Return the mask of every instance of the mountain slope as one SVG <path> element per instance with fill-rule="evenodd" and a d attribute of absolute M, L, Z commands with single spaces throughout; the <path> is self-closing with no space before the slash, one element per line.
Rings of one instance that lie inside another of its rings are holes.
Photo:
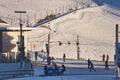
<path fill-rule="evenodd" d="M 90 7 L 92 3 L 93 4 L 97 5 L 96 4 L 90 0 L 42 0 L 35 0 L 37 1 L 29 0 L 0 0 L 0 17 L 4 19 L 11 23 L 11 18 L 14 25 L 19 26 L 19 14 L 15 14 L 14 11 L 17 10 L 25 10 L 28 12 L 27 13 L 22 15 L 23 23 L 25 26 L 26 24 L 27 19 L 26 17 L 28 16 L 30 23 L 31 21 L 32 26 L 38 19 L 43 18 L 48 15 L 52 13 L 56 13 L 56 9 L 58 14 L 59 12 L 63 13 L 67 5 L 67 9 L 72 8 L 78 3 L 83 9 L 81 9 L 65 16 L 59 18 L 50 22 L 50 23 L 42 25 L 42 26 L 46 26 L 50 28 L 37 27 L 36 30 L 29 32 L 28 37 L 29 35 L 28 42 L 29 50 L 38 50 L 38 51 L 42 50 L 46 51 L 45 43 L 46 44 L 48 40 L 48 36 L 49 32 L 51 36 L 50 51 L 50 55 L 55 57 L 56 58 L 62 58 L 63 53 L 66 53 L 68 59 L 69 58 L 76 59 L 77 57 L 77 48 L 76 46 L 77 36 L 79 36 L 80 48 L 80 58 L 88 59 L 89 58 L 96 60 L 101 60 L 101 56 L 104 54 L 109 54 L 110 58 L 110 60 L 113 60 L 113 58 L 115 51 L 114 52 L 115 45 L 114 47 L 115 41 L 115 25 L 119 23 L 120 19 L 120 15 L 119 6 L 114 6 L 119 4 L 119 1 L 115 0 L 112 5 L 108 5 L 109 2 L 114 0 L 101 0 L 99 1 L 104 1 L 105 4 L 102 6 L 94 7 Z M 32 49 L 33 45 L 36 45 L 35 49 Z M 61 44 L 63 45 L 59 46 L 59 42 L 63 43 Z M 70 44 L 67 43 L 70 42 Z"/>
<path fill-rule="evenodd" d="M 46 26 L 51 26 L 49 27 L 53 30 L 51 32 L 50 30 L 51 37 L 51 41 L 50 46 L 51 44 L 50 51 L 50 55 L 55 57 L 58 58 L 62 58 L 63 53 L 66 53 L 67 57 L 67 58 L 71 58 L 76 59 L 77 57 L 77 46 L 76 48 L 77 35 L 79 36 L 80 48 L 80 58 L 82 58 L 86 59 L 90 58 L 94 60 L 101 60 L 101 56 L 104 54 L 105 54 L 110 56 L 110 60 L 113 60 L 115 52 L 115 44 L 114 46 L 115 40 L 115 25 L 120 22 L 120 18 L 112 14 L 109 13 L 111 12 L 104 11 L 105 8 L 106 10 L 108 6 L 103 6 L 99 7 L 93 8 L 79 10 L 68 15 L 62 17 L 56 20 L 50 22 L 50 24 L 46 24 Z M 40 28 L 40 27 L 35 30 L 37 31 L 30 32 L 29 36 L 30 35 L 31 37 L 35 36 L 33 37 L 35 38 L 29 38 L 29 43 L 36 45 L 35 51 L 36 50 L 40 50 L 44 49 L 45 52 L 46 48 L 45 50 L 45 45 L 47 42 L 47 37 L 49 33 L 49 30 L 44 28 Z M 59 41 L 63 43 L 62 44 L 60 47 L 59 45 Z M 69 40 L 70 44 L 68 44 L 68 42 Z M 113 9 L 110 10 L 113 11 Z M 30 47 L 32 47 L 31 45 Z M 39 35 L 36 35 L 37 34 Z"/>
<path fill-rule="evenodd" d="M 19 20 L 19 14 L 15 14 L 14 11 L 23 10 L 21 11 L 26 11 L 27 13 L 22 15 L 23 24 L 25 25 L 27 25 L 23 22 L 27 20 L 26 16 L 27 17 L 28 17 L 31 24 L 33 25 L 38 19 L 43 18 L 52 12 L 55 13 L 56 8 L 58 10 L 61 6 L 61 10 L 64 5 L 64 7 L 69 5 L 72 4 L 76 3 L 73 1 L 75 0 L 58 0 L 60 1 L 53 0 L 49 1 L 51 0 L 34 0 L 36 1 L 32 0 L 0 0 L 0 14 L 1 12 L 0 17 L 2 18 L 8 22 L 9 22 L 11 26 L 11 20 L 12 21 L 15 23 L 12 23 L 13 26 L 20 26 L 18 25 L 19 23 L 18 18 Z"/>

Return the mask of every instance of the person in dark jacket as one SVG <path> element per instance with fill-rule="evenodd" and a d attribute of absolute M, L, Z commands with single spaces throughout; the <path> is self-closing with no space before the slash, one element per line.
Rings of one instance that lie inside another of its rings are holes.
<path fill-rule="evenodd" d="M 109 70 L 108 60 L 106 60 L 105 63 L 105 70 Z"/>
<path fill-rule="evenodd" d="M 66 68 L 64 64 L 62 64 L 61 67 L 61 74 L 63 74 L 66 70 Z"/>
<path fill-rule="evenodd" d="M 66 58 L 65 52 L 63 55 L 63 62 L 65 62 Z"/>
<path fill-rule="evenodd" d="M 109 55 L 107 53 L 106 57 L 106 61 L 110 60 L 109 59 Z"/>
<path fill-rule="evenodd" d="M 88 65 L 88 69 L 90 69 L 90 66 L 91 62 L 89 58 L 87 61 Z"/>
<path fill-rule="evenodd" d="M 91 60 L 90 68 L 90 72 L 93 70 L 95 73 L 96 71 L 94 68 L 94 66 Z"/>
<path fill-rule="evenodd" d="M 103 63 L 105 60 L 105 54 L 103 54 L 102 59 Z"/>
<path fill-rule="evenodd" d="M 46 64 L 44 67 L 44 75 L 48 75 L 48 69 L 47 71 L 48 68 Z"/>

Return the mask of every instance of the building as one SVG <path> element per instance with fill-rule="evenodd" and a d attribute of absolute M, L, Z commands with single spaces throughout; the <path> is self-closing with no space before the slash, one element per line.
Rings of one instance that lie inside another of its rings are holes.
<path fill-rule="evenodd" d="M 18 27 L 9 27 L 9 24 L 8 24 L 4 21 L 0 19 L 0 80 L 6 78 L 15 76 L 24 75 L 30 75 L 34 73 L 33 68 L 31 62 L 29 58 L 29 56 L 27 56 L 27 32 L 32 30 L 35 28 L 24 28 L 23 26 L 22 30 L 22 34 L 24 41 L 23 40 L 24 44 L 25 49 L 24 47 L 24 49 L 25 59 L 21 60 L 22 59 L 19 55 L 18 52 L 19 54 L 19 49 L 20 33 L 20 28 Z"/>
<path fill-rule="evenodd" d="M 9 25 L 6 25 L 8 24 L 0 19 L 0 23 L 1 21 L 0 26 L 0 53 L 5 54 L 3 55 L 7 58 L 7 62 L 9 58 L 12 57 L 12 59 L 16 59 L 17 56 L 19 52 L 19 48 L 20 34 L 20 28 L 18 27 L 9 27 Z M 29 28 L 25 27 L 27 28 L 22 28 L 22 35 L 24 38 L 24 47 L 25 57 L 27 54 L 27 32 L 32 30 L 35 28 Z"/>

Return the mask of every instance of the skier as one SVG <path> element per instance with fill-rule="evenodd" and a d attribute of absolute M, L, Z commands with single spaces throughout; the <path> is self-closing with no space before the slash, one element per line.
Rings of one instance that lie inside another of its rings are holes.
<path fill-rule="evenodd" d="M 109 70 L 108 61 L 106 59 L 105 64 L 105 70 Z"/>
<path fill-rule="evenodd" d="M 38 52 L 35 52 L 35 60 L 37 60 L 37 58 Z"/>
<path fill-rule="evenodd" d="M 105 54 L 103 54 L 102 59 L 102 61 L 105 61 Z"/>
<path fill-rule="evenodd" d="M 51 63 L 51 59 L 50 55 L 47 59 L 48 65 L 52 64 Z"/>
<path fill-rule="evenodd" d="M 87 61 L 88 65 L 88 69 L 90 69 L 90 66 L 91 62 L 89 58 Z"/>
<path fill-rule="evenodd" d="M 114 54 L 114 63 L 116 59 L 116 54 Z"/>
<path fill-rule="evenodd" d="M 52 62 L 52 74 L 55 75 L 58 73 L 58 67 L 56 63 L 54 62 Z"/>
<path fill-rule="evenodd" d="M 66 56 L 64 52 L 63 57 L 63 62 L 65 62 Z"/>
<path fill-rule="evenodd" d="M 91 62 L 90 69 L 90 73 L 92 70 L 96 72 L 95 68 L 94 70 L 94 66 L 92 62 L 91 60 L 90 64 Z"/>
<path fill-rule="evenodd" d="M 60 73 L 63 74 L 66 70 L 66 68 L 64 64 L 62 64 L 61 67 Z"/>
<path fill-rule="evenodd" d="M 46 64 L 44 67 L 44 75 L 48 75 L 48 69 L 47 71 L 48 68 Z"/>
<path fill-rule="evenodd" d="M 109 59 L 109 55 L 107 53 L 106 58 L 107 62 Z"/>
<path fill-rule="evenodd" d="M 48 75 L 52 75 L 53 71 L 52 73 L 52 66 L 50 65 L 48 65 L 48 70 L 47 68 Z"/>

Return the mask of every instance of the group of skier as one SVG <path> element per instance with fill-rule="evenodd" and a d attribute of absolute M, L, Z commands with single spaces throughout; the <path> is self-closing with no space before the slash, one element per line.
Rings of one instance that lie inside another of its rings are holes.
<path fill-rule="evenodd" d="M 61 64 L 61 66 L 58 66 L 55 62 L 51 62 L 50 64 L 44 66 L 44 75 L 59 75 L 63 74 L 66 70 L 66 68 L 64 64 Z M 90 69 L 90 73 L 92 71 L 96 72 L 96 70 L 95 70 L 93 62 L 89 59 L 87 60 L 88 66 L 89 71 Z M 105 70 L 109 70 L 108 59 L 109 61 L 109 56 L 107 55 L 105 60 L 105 56 L 104 53 L 102 57 L 104 57 L 102 59 L 105 63 Z M 63 62 L 65 62 L 66 55 L 64 53 L 63 56 Z"/>
<path fill-rule="evenodd" d="M 94 67 L 93 63 L 89 58 L 87 61 L 88 65 L 88 70 L 89 68 L 91 73 L 92 70 L 96 72 L 95 68 Z M 106 59 L 105 64 L 105 70 L 109 70 L 108 59 Z"/>
<path fill-rule="evenodd" d="M 102 61 L 108 61 L 109 59 L 109 55 L 107 54 L 108 55 L 103 54 L 102 57 Z"/>
<path fill-rule="evenodd" d="M 53 75 L 62 75 L 66 70 L 66 68 L 64 64 L 61 64 L 61 66 L 59 66 L 54 62 L 52 62 L 52 65 L 45 65 L 44 68 L 44 75 L 47 75 L 45 76 L 50 75 L 48 76 Z"/>
<path fill-rule="evenodd" d="M 105 70 L 109 70 L 108 59 L 109 61 L 109 57 L 108 53 L 105 57 L 105 54 L 103 54 L 102 59 L 103 62 L 105 62 Z"/>

